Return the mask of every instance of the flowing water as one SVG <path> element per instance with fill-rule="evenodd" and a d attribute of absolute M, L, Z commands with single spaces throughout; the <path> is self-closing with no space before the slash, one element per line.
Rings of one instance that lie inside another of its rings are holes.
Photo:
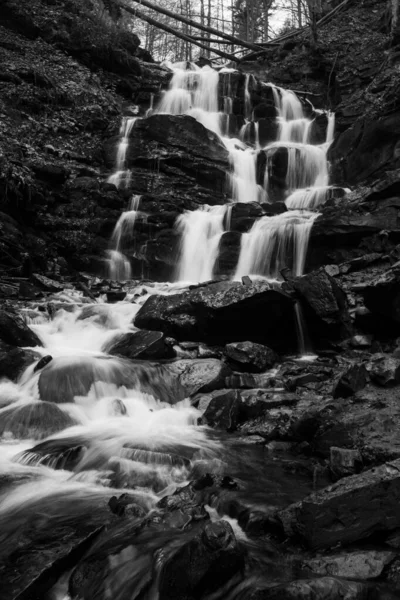
<path fill-rule="evenodd" d="M 285 475 L 286 463 L 270 459 L 265 449 L 247 446 L 232 438 L 227 439 L 200 424 L 201 412 L 192 406 L 171 362 L 157 363 L 128 360 L 112 356 L 108 352 L 121 335 L 135 331 L 131 321 L 149 293 L 169 293 L 173 290 L 161 286 L 147 289 L 139 304 L 130 301 L 139 296 L 134 288 L 125 302 L 114 304 L 85 304 L 79 294 L 56 294 L 52 300 L 64 305 L 51 317 L 38 306 L 28 312 L 30 325 L 45 345 L 36 350 L 42 355 L 51 355 L 54 359 L 35 373 L 35 363 L 28 367 L 17 384 L 0 380 L 0 556 L 14 556 L 16 572 L 20 560 L 39 562 L 43 546 L 49 553 L 49 561 L 56 560 L 50 548 L 62 547 L 68 532 L 103 523 L 109 513 L 107 504 L 111 496 L 129 492 L 130 502 L 151 519 L 159 500 L 187 482 L 208 472 L 238 478 L 241 490 L 236 497 L 254 510 L 267 510 L 272 506 L 283 506 L 310 492 L 312 483 L 308 475 Z M 130 548 L 128 572 L 121 571 L 121 557 L 117 551 L 110 559 L 107 575 L 99 575 L 98 581 L 118 589 L 116 596 L 122 599 L 141 588 L 137 578 L 158 570 L 153 558 L 155 550 L 162 548 L 165 554 L 172 553 L 195 535 L 170 522 L 160 527 L 155 523 L 147 532 L 126 538 L 125 547 Z M 210 499 L 207 510 L 212 521 L 227 519 L 253 557 L 254 573 L 265 579 L 265 547 L 248 539 L 238 524 L 228 502 Z M 266 578 L 269 583 L 289 579 L 291 566 L 280 567 L 277 548 Z M 114 536 L 121 542 L 128 534 L 121 523 L 104 537 L 110 555 Z M 69 599 L 65 583 L 66 579 L 61 578 L 52 595 L 44 596 L 42 600 Z M 157 578 L 154 574 L 151 589 L 141 598 L 150 600 L 157 597 Z M 232 587 L 229 593 L 240 598 L 240 588 L 235 593 Z M 148 559 L 135 562 L 136 553 Z"/>
<path fill-rule="evenodd" d="M 195 595 L 200 600 L 245 600 L 254 589 L 298 578 L 296 563 L 286 558 L 285 549 L 269 536 L 252 537 L 240 527 L 242 510 L 265 523 L 274 511 L 304 497 L 327 482 L 318 480 L 292 456 L 270 454 L 267 446 L 246 443 L 239 438 L 219 433 L 202 424 L 200 407 L 193 406 L 180 375 L 186 366 L 170 361 L 155 362 L 125 359 L 112 354 L 113 343 L 136 331 L 132 322 L 138 310 L 151 293 L 170 294 L 182 290 L 180 283 L 132 287 L 125 301 L 112 305 L 100 301 L 91 305 L 76 291 L 54 294 L 51 300 L 57 308 L 49 314 L 45 305 L 35 304 L 26 313 L 26 320 L 42 341 L 35 362 L 26 368 L 18 382 L 0 381 L 0 557 L 8 559 L 13 579 L 8 588 L 17 584 L 16 576 L 29 583 L 30 573 L 40 561 L 57 562 L 59 579 L 49 572 L 54 587 L 39 600 L 70 600 L 68 581 L 73 563 L 61 562 L 75 536 L 98 535 L 89 553 L 95 573 L 86 599 L 157 600 L 162 565 L 198 532 L 204 520 L 229 522 L 248 557 L 246 573 L 212 595 L 205 593 Z M 256 81 L 246 75 L 243 93 L 246 122 L 238 139 L 229 137 L 232 108 L 230 70 L 225 70 L 224 113 L 218 113 L 218 71 L 185 64 L 175 65 L 171 84 L 158 105 L 148 112 L 188 113 L 220 136 L 230 153 L 230 201 L 222 206 L 206 206 L 182 214 L 175 225 L 182 239 L 176 279 L 194 283 L 212 278 L 221 238 L 231 227 L 232 208 L 236 202 L 271 204 L 273 173 L 268 172 L 276 149 L 288 153 L 284 197 L 288 211 L 272 216 L 260 216 L 249 231 L 243 234 L 236 276 L 254 275 L 281 280 L 281 271 L 289 266 L 297 276 L 304 272 L 309 235 L 319 207 L 325 200 L 329 187 L 326 153 L 333 136 L 333 116 L 329 114 L 325 143 L 312 144 L 314 121 L 305 116 L 303 105 L 294 93 L 271 86 L 278 118 L 278 140 L 260 148 L 258 123 L 252 122 L 251 87 Z M 117 222 L 110 243 L 109 274 L 112 279 L 130 279 L 130 259 L 137 220 L 142 217 L 140 196 L 134 196 Z M 181 510 L 163 512 L 164 498 L 192 480 L 200 481 L 211 472 L 226 489 L 202 497 L 205 509 L 193 505 L 189 522 Z M 134 135 L 135 117 L 122 122 L 115 172 L 109 179 L 119 187 L 126 186 L 132 174 L 125 167 L 130 135 Z M 127 493 L 135 518 L 110 523 L 110 498 Z M 307 351 L 307 337 L 300 305 L 295 306 L 302 352 Z M 261 186 L 257 181 L 257 161 L 261 152 L 267 158 Z M 239 484 L 234 497 L 228 495 L 232 477 Z M 40 357 L 52 356 L 38 365 Z"/>

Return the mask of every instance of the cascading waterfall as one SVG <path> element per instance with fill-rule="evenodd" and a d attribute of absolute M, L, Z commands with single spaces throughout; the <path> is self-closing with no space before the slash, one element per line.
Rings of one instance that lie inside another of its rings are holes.
<path fill-rule="evenodd" d="M 228 150 L 232 169 L 228 176 L 231 193 L 231 203 L 269 203 L 271 179 L 269 169 L 275 152 L 287 152 L 287 163 L 284 198 L 288 212 L 271 217 L 265 216 L 255 221 L 251 230 L 243 235 L 235 277 L 250 274 L 279 279 L 281 269 L 289 265 L 297 276 L 303 273 L 311 227 L 318 215 L 314 211 L 325 202 L 330 189 L 328 172 L 327 153 L 334 131 L 334 114 L 313 111 L 320 119 L 326 118 L 326 138 L 323 144 L 312 144 L 316 120 L 307 117 L 301 101 L 294 92 L 269 84 L 276 108 L 278 129 L 277 139 L 261 148 L 258 121 L 254 121 L 251 94 L 253 76 L 247 73 L 244 80 L 243 99 L 245 122 L 239 133 L 239 139 L 229 137 L 230 127 L 229 119 L 233 109 L 231 77 L 235 70 L 224 68 L 220 71 L 226 74 L 222 91 L 223 113 L 218 112 L 219 72 L 209 67 L 199 67 L 193 63 L 184 62 L 169 66 L 174 70 L 169 89 L 165 91 L 158 105 L 151 108 L 151 113 L 188 114 L 218 135 Z M 198 282 L 212 278 L 222 236 L 227 229 L 227 207 L 207 207 L 192 211 L 187 211 L 177 219 L 176 228 L 181 237 L 180 254 L 176 274 L 177 280 Z M 109 261 L 111 274 L 119 279 L 129 276 L 129 263 L 121 251 L 121 238 L 127 230 L 132 232 L 137 213 L 130 211 L 122 214 L 113 235 Z M 116 179 L 122 180 L 118 173 L 123 171 L 128 140 L 135 119 L 125 119 L 121 127 L 121 140 L 118 150 Z M 260 151 L 266 155 L 267 162 L 262 185 L 257 182 L 257 162 Z"/>
<path fill-rule="evenodd" d="M 115 172 L 108 178 L 108 182 L 113 184 L 118 188 L 123 186 L 127 188 L 129 185 L 131 177 L 131 170 L 125 170 L 126 155 L 129 144 L 129 137 L 132 130 L 138 117 L 123 117 L 120 130 L 120 134 L 121 138 L 117 149 L 116 166 Z"/>
<path fill-rule="evenodd" d="M 187 211 L 178 218 L 177 227 L 181 235 L 181 246 L 177 277 L 178 281 L 206 281 L 212 279 L 214 267 L 218 254 L 220 240 L 225 230 L 229 205 L 212 207 L 207 205 L 196 211 Z"/>
<path fill-rule="evenodd" d="M 280 270 L 290 265 L 295 276 L 303 274 L 311 228 L 319 213 L 311 212 L 325 201 L 329 182 L 328 167 L 326 155 L 329 145 L 328 141 L 321 145 L 314 145 L 310 143 L 313 125 L 313 121 L 305 117 L 301 102 L 293 92 L 271 86 L 278 116 L 278 140 L 270 144 L 263 149 L 267 157 L 280 148 L 287 149 L 287 165 L 285 185 L 287 194 L 286 205 L 288 212 L 272 217 L 263 217 L 255 222 L 249 233 L 243 234 L 239 259 L 235 278 L 248 274 L 260 275 L 280 279 Z M 327 140 L 333 137 L 333 115 L 328 114 Z M 264 189 L 269 190 L 268 163 L 264 180 Z"/>
<path fill-rule="evenodd" d="M 141 197 L 140 195 L 135 195 L 131 198 L 128 211 L 123 212 L 116 224 L 110 242 L 111 248 L 107 253 L 108 257 L 106 260 L 108 268 L 108 277 L 113 280 L 121 281 L 125 281 L 131 278 L 131 267 L 129 259 L 124 255 L 124 248 L 132 243 L 134 238 L 134 227 L 138 216 Z"/>

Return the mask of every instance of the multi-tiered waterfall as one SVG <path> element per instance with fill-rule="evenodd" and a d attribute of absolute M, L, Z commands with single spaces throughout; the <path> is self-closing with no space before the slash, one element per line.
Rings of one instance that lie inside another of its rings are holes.
<path fill-rule="evenodd" d="M 194 282 L 212 279 L 221 239 L 230 227 L 229 211 L 234 203 L 260 203 L 267 214 L 256 220 L 251 230 L 243 234 L 235 276 L 255 275 L 279 279 L 282 268 L 290 267 L 297 276 L 303 273 L 312 224 L 318 215 L 315 211 L 325 200 L 329 189 L 328 178 L 327 150 L 333 138 L 334 116 L 330 112 L 325 115 L 325 139 L 313 144 L 316 112 L 308 102 L 307 108 L 311 116 L 307 116 L 302 101 L 292 92 L 268 84 L 275 103 L 277 130 L 276 141 L 260 147 L 259 122 L 254 120 L 249 87 L 254 81 L 253 75 L 246 75 L 243 91 L 244 123 L 235 134 L 232 124 L 232 108 L 233 104 L 231 80 L 232 69 L 223 69 L 219 72 L 209 67 L 200 68 L 193 64 L 182 63 L 172 66 L 174 72 L 169 88 L 164 94 L 154 112 L 190 115 L 219 136 L 229 152 L 231 169 L 227 176 L 230 201 L 224 206 L 201 206 L 197 211 L 187 211 L 177 219 L 176 226 L 181 238 L 180 252 L 176 273 L 177 280 Z M 280 209 L 281 214 L 269 215 L 268 207 L 276 202 L 276 192 L 273 188 L 274 161 L 278 155 L 286 161 L 286 176 L 278 200 L 285 201 L 286 206 Z M 224 77 L 223 94 L 223 110 L 219 111 L 219 77 Z M 260 158 L 264 158 L 264 173 L 260 178 Z M 125 141 L 122 134 L 121 145 Z"/>

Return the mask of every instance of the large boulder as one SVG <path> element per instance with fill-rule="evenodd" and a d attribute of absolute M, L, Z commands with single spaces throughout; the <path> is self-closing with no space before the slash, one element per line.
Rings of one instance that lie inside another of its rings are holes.
<path fill-rule="evenodd" d="M 351 396 L 365 387 L 368 381 L 368 373 L 364 364 L 355 364 L 348 367 L 341 375 L 333 391 L 333 396 L 336 398 Z"/>
<path fill-rule="evenodd" d="M 220 588 L 244 568 L 244 555 L 237 542 L 230 524 L 224 520 L 213 523 L 208 523 L 195 537 L 185 544 L 167 560 L 160 573 L 158 589 L 160 600 L 187 600 L 191 598 L 199 598 L 216 591 Z"/>
<path fill-rule="evenodd" d="M 242 342 L 236 342 L 225 345 L 225 354 L 233 367 L 241 371 L 254 372 L 261 372 L 273 366 L 277 359 L 276 353 L 267 346 L 247 341 Z"/>
<path fill-rule="evenodd" d="M 194 340 L 216 345 L 223 345 L 230 342 L 249 341 L 266 344 L 274 349 L 296 348 L 293 302 L 290 296 L 283 292 L 273 288 L 266 282 L 254 282 L 250 285 L 243 285 L 237 282 L 217 282 L 204 285 L 183 293 L 168 296 L 162 295 L 152 295 L 137 313 L 134 323 L 138 328 L 161 331 L 179 340 Z"/>
<path fill-rule="evenodd" d="M 218 359 L 211 358 L 207 359 L 183 359 L 175 361 L 166 367 L 172 374 L 178 375 L 178 380 L 180 385 L 185 391 L 186 395 L 191 396 L 199 392 L 210 392 L 224 387 L 225 383 L 225 378 L 231 374 L 230 368 L 224 363 Z"/>
<path fill-rule="evenodd" d="M 37 335 L 30 329 L 19 315 L 1 310 L 0 313 L 0 340 L 3 342 L 12 346 L 31 347 L 42 346 L 42 343 Z"/>
<path fill-rule="evenodd" d="M 170 186 L 175 182 L 180 188 L 185 187 L 185 180 L 189 177 L 192 181 L 192 192 L 194 185 L 213 189 L 216 195 L 225 193 L 226 172 L 229 168 L 228 151 L 217 135 L 205 127 L 193 117 L 186 115 L 155 114 L 145 119 L 137 120 L 131 133 L 126 155 L 126 168 L 154 168 L 157 164 L 157 170 L 168 175 L 165 185 Z M 106 162 L 110 169 L 114 168 L 118 143 L 118 138 L 112 138 L 105 145 L 105 156 Z M 150 180 L 146 192 L 155 193 Z M 178 174 L 181 179 L 173 179 Z"/>
<path fill-rule="evenodd" d="M 334 279 L 326 271 L 324 267 L 297 278 L 293 280 L 292 284 L 299 296 L 301 302 L 305 309 L 305 313 L 306 321 L 311 332 L 315 335 L 316 339 L 320 339 L 325 336 L 336 338 L 347 337 L 351 330 L 350 316 L 348 312 L 346 294 Z"/>
<path fill-rule="evenodd" d="M 279 516 L 286 534 L 290 536 L 298 536 L 311 548 L 323 548 L 332 546 L 339 543 L 345 545 L 368 537 L 377 532 L 390 531 L 400 526 L 400 513 L 398 509 L 398 500 L 400 492 L 400 459 L 367 471 L 342 479 L 337 483 L 314 494 L 280 512 Z"/>
<path fill-rule="evenodd" d="M 220 390 L 211 394 L 211 399 L 203 415 L 203 422 L 214 428 L 230 431 L 235 430 L 238 423 L 240 407 L 240 397 L 238 391 L 229 389 L 227 390 Z"/>
<path fill-rule="evenodd" d="M 152 331 L 142 331 L 124 334 L 115 341 L 110 344 L 106 350 L 109 354 L 113 355 L 122 356 L 126 358 L 151 359 L 166 359 L 175 357 L 175 353 L 171 346 L 165 343 L 165 336 L 162 332 Z"/>

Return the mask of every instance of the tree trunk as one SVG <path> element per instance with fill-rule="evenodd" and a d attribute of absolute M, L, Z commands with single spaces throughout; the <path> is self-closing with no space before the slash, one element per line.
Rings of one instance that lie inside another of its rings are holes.
<path fill-rule="evenodd" d="M 297 8 L 298 26 L 301 27 L 302 27 L 302 4 L 301 0 L 297 0 Z"/>
<path fill-rule="evenodd" d="M 228 40 L 238 45 L 254 50 L 260 50 L 261 48 L 255 44 L 248 43 L 233 36 L 216 29 L 216 28 L 209 26 L 204 26 L 197 22 L 182 16 L 159 6 L 148 0 L 132 0 L 136 2 L 159 13 L 163 14 L 181 22 L 187 23 L 191 27 L 205 31 L 210 34 L 213 34 Z M 133 9 L 120 0 L 112 0 L 113 3 L 128 12 L 132 12 Z M 208 3 L 209 9 L 208 22 L 211 23 L 211 0 L 209 0 Z"/>
<path fill-rule="evenodd" d="M 209 47 L 201 43 L 171 27 L 167 26 L 167 25 L 156 20 L 137 9 L 127 6 L 123 3 L 115 2 L 122 8 L 129 13 L 161 30 L 165 31 L 182 40 L 187 41 L 207 51 L 209 50 Z M 212 49 L 212 52 L 217 55 L 228 60 L 238 62 L 238 58 L 232 55 L 216 49 Z"/>

